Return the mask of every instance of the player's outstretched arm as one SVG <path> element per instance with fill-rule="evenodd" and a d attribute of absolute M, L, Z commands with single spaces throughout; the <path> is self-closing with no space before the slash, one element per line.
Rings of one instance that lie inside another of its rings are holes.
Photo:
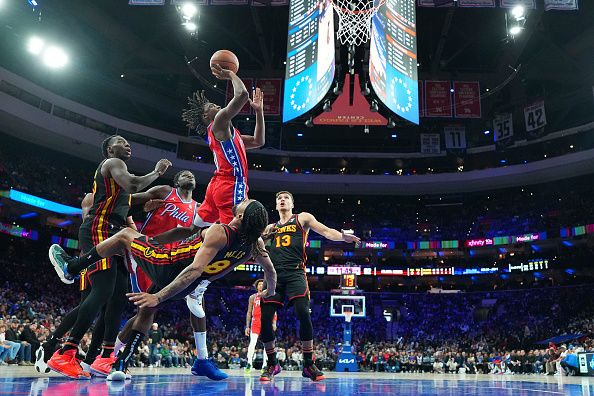
<path fill-rule="evenodd" d="M 249 94 L 241 79 L 233 72 L 229 70 L 223 69 L 218 65 L 213 65 L 210 69 L 217 79 L 224 80 L 230 80 L 232 83 L 234 91 L 234 96 L 229 102 L 226 107 L 222 108 L 216 115 L 214 120 L 212 129 L 216 139 L 220 141 L 228 140 L 231 136 L 230 125 L 231 121 L 241 110 L 249 99 Z"/>
<path fill-rule="evenodd" d="M 143 176 L 137 176 L 129 173 L 125 162 L 118 158 L 111 158 L 106 160 L 102 168 L 102 175 L 110 176 L 125 190 L 130 193 L 135 193 L 140 191 L 147 187 L 157 179 L 158 177 L 163 175 L 171 164 L 170 160 L 164 159 L 159 160 L 155 166 L 155 170 Z"/>
<path fill-rule="evenodd" d="M 141 308 L 146 307 L 154 307 L 167 300 L 177 295 L 189 286 L 197 279 L 201 276 L 204 269 L 214 258 L 218 252 L 226 246 L 227 242 L 227 237 L 223 226 L 219 225 L 215 225 L 210 227 L 205 236 L 204 241 L 201 247 L 198 251 L 191 265 L 187 267 L 168 285 L 156 294 L 140 293 L 128 293 L 129 300 Z"/>
<path fill-rule="evenodd" d="M 312 214 L 305 212 L 299 214 L 299 220 L 304 227 L 312 230 L 330 240 L 335 241 L 343 241 L 349 243 L 356 242 L 354 243 L 360 242 L 360 238 L 354 235 L 348 234 L 329 227 L 318 221 Z"/>
<path fill-rule="evenodd" d="M 253 136 L 245 135 L 241 135 L 244 145 L 246 149 L 253 149 L 262 147 L 265 143 L 265 123 L 263 111 L 263 94 L 260 88 L 256 88 L 252 94 L 252 99 L 249 100 L 250 106 L 254 109 L 256 116 L 256 121 L 255 128 Z"/>
<path fill-rule="evenodd" d="M 264 272 L 264 279 L 266 283 L 266 292 L 265 297 L 270 297 L 276 294 L 277 274 L 273 264 L 267 252 L 264 247 L 264 243 L 260 237 L 258 242 L 261 253 L 254 257 L 255 261 L 263 268 Z"/>
<path fill-rule="evenodd" d="M 148 202 L 152 200 L 158 200 L 162 201 L 172 190 L 172 187 L 167 185 L 160 185 L 152 187 L 146 191 L 132 194 L 131 199 L 131 205 L 144 205 Z"/>

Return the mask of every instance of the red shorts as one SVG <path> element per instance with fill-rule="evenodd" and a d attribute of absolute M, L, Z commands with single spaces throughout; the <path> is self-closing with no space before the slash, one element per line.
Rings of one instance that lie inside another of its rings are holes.
<path fill-rule="evenodd" d="M 247 198 L 248 187 L 246 179 L 242 179 L 231 176 L 222 176 L 215 175 L 211 179 L 207 188 L 204 200 L 198 209 L 197 213 L 201 220 L 208 223 L 214 223 L 218 221 L 223 224 L 228 224 L 234 217 L 232 211 L 233 206 Z"/>
<path fill-rule="evenodd" d="M 254 334 L 260 335 L 261 331 L 261 322 L 258 318 L 258 320 L 252 320 L 252 323 L 251 327 L 250 332 Z"/>
<path fill-rule="evenodd" d="M 142 269 L 136 262 L 131 254 L 132 253 L 126 253 L 126 266 L 128 271 L 130 275 L 130 279 L 132 292 L 138 293 L 139 292 L 148 292 L 153 283 L 146 273 Z"/>

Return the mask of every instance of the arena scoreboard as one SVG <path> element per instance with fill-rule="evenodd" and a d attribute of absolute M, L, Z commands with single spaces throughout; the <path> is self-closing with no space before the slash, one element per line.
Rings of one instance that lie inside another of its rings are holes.
<path fill-rule="evenodd" d="M 334 78 L 335 68 L 334 21 L 333 9 L 330 0 L 291 0 L 289 8 L 289 21 L 287 51 L 283 104 L 283 122 L 289 121 L 304 114 L 318 104 L 328 91 Z"/>
<path fill-rule="evenodd" d="M 419 124 L 419 114 L 417 56 L 416 11 L 415 0 L 386 0 L 385 5 L 379 8 L 372 20 L 372 25 L 369 64 L 369 71 L 371 84 L 375 92 L 380 99 L 391 111 L 413 123 Z"/>
<path fill-rule="evenodd" d="M 345 274 L 347 273 L 341 275 L 340 282 L 340 289 L 347 290 L 357 289 L 357 275 L 353 273 L 349 274 Z"/>

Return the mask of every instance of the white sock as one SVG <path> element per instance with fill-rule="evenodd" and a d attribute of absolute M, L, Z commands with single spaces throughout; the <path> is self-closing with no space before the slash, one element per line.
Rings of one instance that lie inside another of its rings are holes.
<path fill-rule="evenodd" d="M 126 343 L 122 342 L 119 338 L 120 337 L 116 337 L 116 340 L 114 348 L 114 354 L 116 357 L 124 346 L 125 348 Z"/>
<path fill-rule="evenodd" d="M 194 332 L 195 346 L 196 344 L 197 354 L 197 358 L 200 359 L 208 359 L 208 353 L 206 341 L 206 332 Z"/>

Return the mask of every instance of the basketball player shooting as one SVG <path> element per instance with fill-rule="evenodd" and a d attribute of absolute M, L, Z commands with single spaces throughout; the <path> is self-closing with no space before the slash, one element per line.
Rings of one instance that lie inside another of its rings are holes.
<path fill-rule="evenodd" d="M 234 94 L 227 106 L 223 108 L 209 101 L 202 91 L 194 93 L 193 97 L 188 99 L 189 108 L 184 110 L 182 118 L 190 128 L 205 137 L 214 156 L 216 170 L 208 185 L 204 199 L 197 213 L 196 225 L 204 227 L 219 221 L 224 224 L 228 224 L 233 218 L 232 207 L 247 198 L 248 187 L 247 180 L 248 170 L 246 150 L 262 147 L 265 142 L 265 125 L 263 111 L 263 96 L 260 89 L 256 87 L 251 100 L 244 84 L 234 71 L 228 69 L 224 69 L 218 64 L 211 64 L 211 72 L 218 80 L 230 80 L 233 86 Z M 253 136 L 242 135 L 239 130 L 232 125 L 231 121 L 240 111 L 248 101 L 256 114 L 255 132 Z"/>

